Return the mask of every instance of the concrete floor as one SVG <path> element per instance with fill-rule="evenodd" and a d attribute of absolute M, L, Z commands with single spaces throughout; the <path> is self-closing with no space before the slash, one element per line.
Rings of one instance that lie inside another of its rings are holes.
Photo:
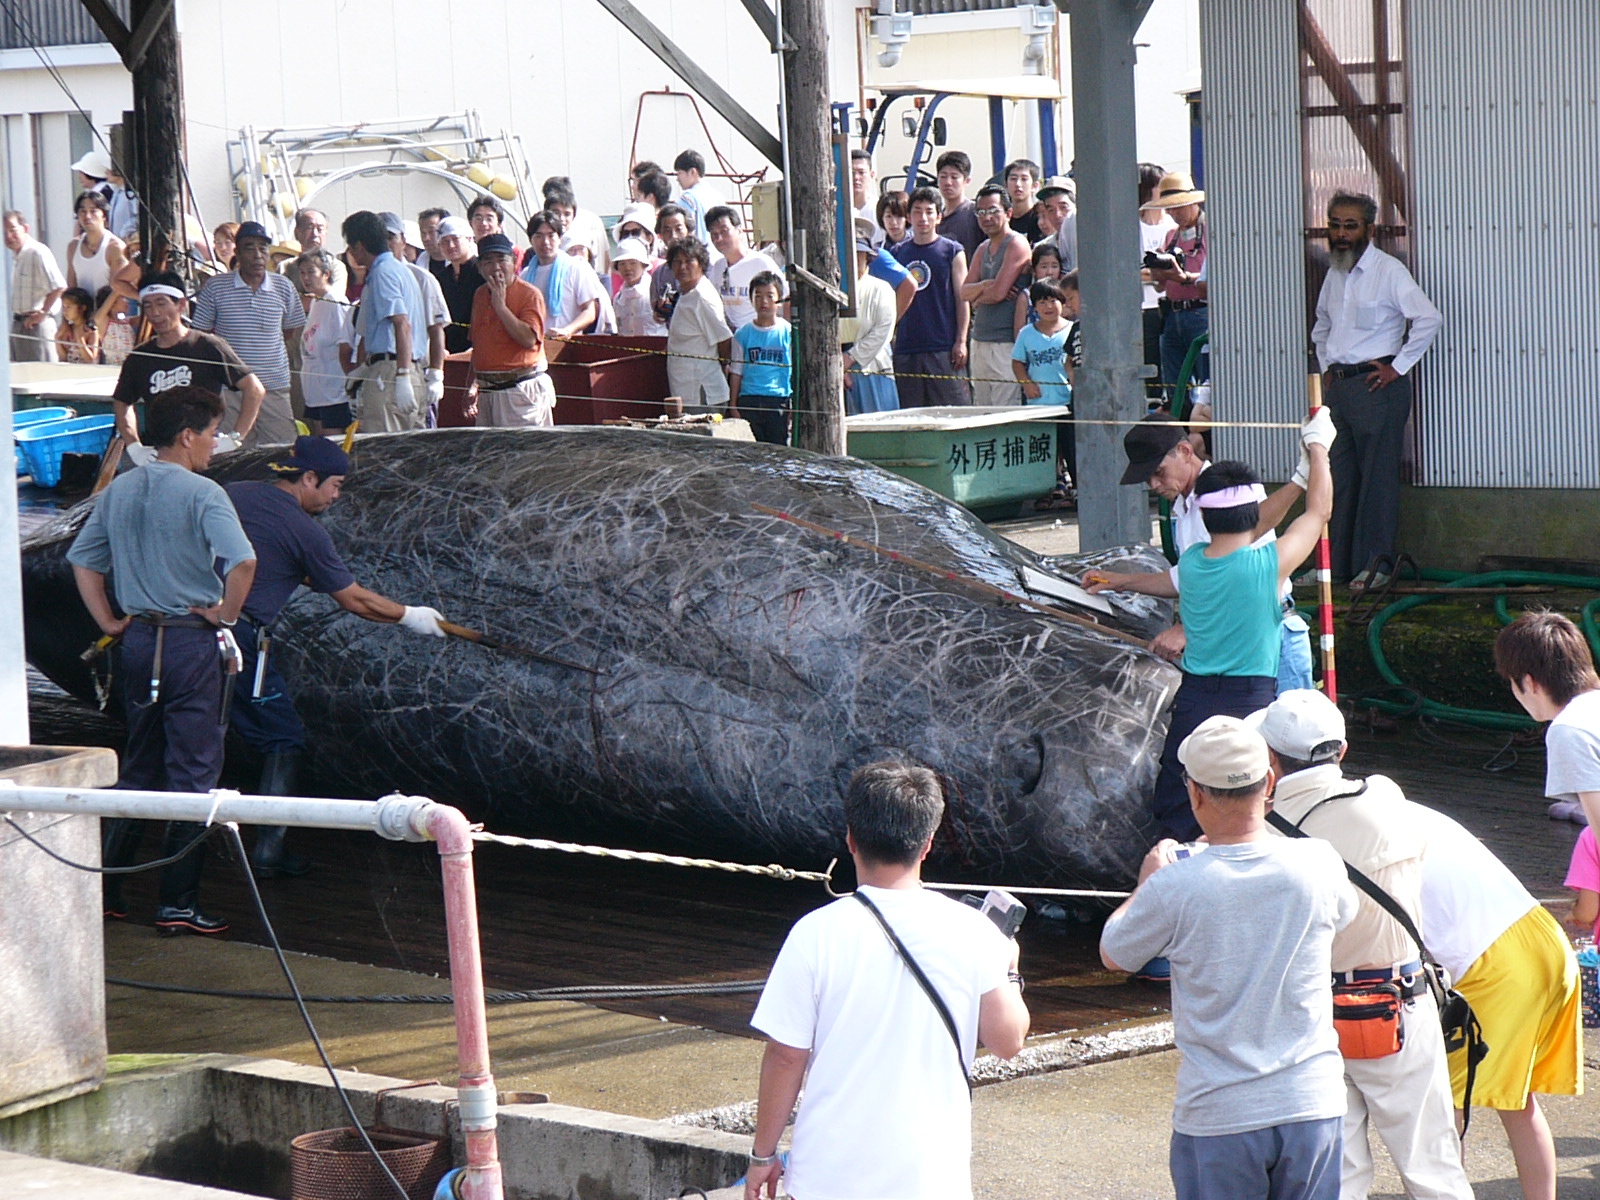
<path fill-rule="evenodd" d="M 1165 1165 L 1178 1054 L 1166 1051 L 980 1087 L 974 1103 L 974 1183 L 978 1200 L 1040 1195 L 1076 1200 L 1151 1200 L 1173 1196 Z M 491 1043 L 499 1088 L 547 1092 L 557 1102 L 647 1117 L 663 1117 L 746 1101 L 755 1097 L 761 1045 L 753 1040 L 568 1003 L 503 1005 L 491 1008 Z M 318 1061 L 293 1006 L 280 1002 L 245 1002 L 143 992 L 109 986 L 108 1029 L 113 1053 L 199 1052 L 225 1045 L 233 1052 L 314 1064 Z M 408 1078 L 454 1081 L 454 1032 L 448 1007 L 316 1005 L 312 1014 L 335 1066 Z M 107 929 L 108 974 L 245 990 L 281 990 L 282 976 L 269 950 L 241 943 L 157 938 L 149 928 L 114 925 Z M 1586 1097 L 1548 1097 L 1545 1104 L 1560 1156 L 1560 1200 L 1600 1199 L 1600 1030 L 1586 1035 Z M 430 977 L 294 954 L 291 965 L 303 991 L 331 994 L 438 993 L 443 984 Z M 1479 1111 L 1468 1144 L 1468 1165 L 1480 1200 L 1516 1200 L 1519 1194 L 1505 1136 L 1491 1113 Z M 1376 1198 L 1399 1200 L 1401 1189 L 1381 1150 Z"/>

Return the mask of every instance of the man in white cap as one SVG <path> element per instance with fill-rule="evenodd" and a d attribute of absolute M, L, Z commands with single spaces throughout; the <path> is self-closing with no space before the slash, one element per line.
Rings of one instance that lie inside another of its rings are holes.
<path fill-rule="evenodd" d="M 470 327 L 474 295 L 484 282 L 477 260 L 476 243 L 471 225 L 465 219 L 451 215 L 440 219 L 435 234 L 440 257 L 431 261 L 429 266 L 443 293 L 450 316 L 450 322 L 445 331 L 446 350 L 451 355 L 471 349 Z"/>
<path fill-rule="evenodd" d="M 1368 1128 L 1376 1131 L 1389 1150 L 1408 1196 L 1416 1200 L 1463 1200 L 1472 1196 L 1456 1130 L 1448 1067 L 1436 1001 L 1423 972 L 1422 950 L 1395 918 L 1362 893 L 1355 918 L 1335 936 L 1330 957 L 1335 989 L 1392 986 L 1400 990 L 1403 1042 L 1394 1052 L 1375 1057 L 1345 1057 L 1344 1072 L 1348 1103 L 1343 1132 L 1342 1196 L 1364 1200 L 1374 1179 Z M 1289 690 L 1245 721 L 1267 741 L 1276 782 L 1270 825 L 1290 837 L 1289 827 L 1329 843 L 1342 859 L 1368 877 L 1420 925 L 1424 858 L 1428 830 L 1395 782 L 1379 774 L 1360 780 L 1346 778 L 1339 767 L 1347 748 L 1344 717 L 1337 706 L 1318 690 Z"/>
<path fill-rule="evenodd" d="M 1494 854 L 1452 818 L 1406 799 L 1396 783 L 1380 774 L 1351 780 L 1338 769 L 1347 748 L 1343 714 L 1321 691 L 1288 691 L 1248 720 L 1266 739 L 1278 779 L 1273 813 L 1327 843 L 1399 902 L 1427 938 L 1427 951 L 1446 971 L 1481 1023 L 1488 1052 L 1475 1073 L 1471 1101 L 1499 1111 L 1526 1200 L 1553 1200 L 1555 1193 L 1555 1144 L 1534 1092 L 1572 1096 L 1582 1090 L 1582 1039 L 1578 1009 L 1578 967 L 1560 925 Z M 1364 1198 L 1374 1172 L 1366 1140 L 1368 1119 L 1384 1140 L 1410 1196 L 1471 1195 L 1460 1166 L 1453 1111 L 1466 1102 L 1466 1049 L 1446 1056 L 1432 995 L 1425 988 L 1406 1007 L 1405 1047 L 1388 1058 L 1345 1061 L 1350 1104 L 1344 1139 L 1344 1194 Z M 1415 947 L 1393 919 L 1364 895 L 1356 918 L 1333 944 L 1335 970 L 1353 960 L 1346 948 L 1367 941 L 1373 962 Z"/>
<path fill-rule="evenodd" d="M 113 169 L 109 159 L 102 151 L 91 149 L 70 166 L 78 175 L 79 191 L 94 191 L 105 199 L 109 209 L 112 202 L 114 187 L 107 181 Z"/>
<path fill-rule="evenodd" d="M 1340 1137 L 1346 1104 L 1343 1067 L 1333 1023 L 1330 957 L 1334 937 L 1356 914 L 1356 898 L 1337 854 L 1319 839 L 1277 839 L 1266 829 L 1266 806 L 1273 782 L 1266 742 L 1237 718 L 1218 716 L 1203 722 L 1179 747 L 1191 805 L 1209 844 L 1181 859 L 1179 844 L 1164 839 L 1145 857 L 1137 889 L 1107 921 L 1101 939 L 1101 960 L 1114 971 L 1160 956 L 1170 959 L 1177 1044 L 1181 1054 L 1169 1162 L 1177 1200 L 1333 1200 L 1340 1195 Z"/>

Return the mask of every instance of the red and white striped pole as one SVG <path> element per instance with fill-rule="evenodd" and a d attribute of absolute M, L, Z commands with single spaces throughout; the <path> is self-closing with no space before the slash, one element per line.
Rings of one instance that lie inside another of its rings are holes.
<path fill-rule="evenodd" d="M 1326 524 L 1316 545 L 1315 556 L 1316 575 L 1319 589 L 1319 617 L 1320 647 L 1323 667 L 1322 688 L 1328 699 L 1337 703 L 1337 675 L 1335 657 L 1334 615 L 1331 570 L 1331 551 L 1328 530 Z M 1314 416 L 1323 407 L 1321 374 L 1311 374 L 1308 378 L 1310 402 L 1310 415 Z"/>

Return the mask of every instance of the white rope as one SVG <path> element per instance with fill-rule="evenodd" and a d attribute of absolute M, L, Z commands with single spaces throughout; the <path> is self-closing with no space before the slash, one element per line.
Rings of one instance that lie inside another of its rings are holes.
<path fill-rule="evenodd" d="M 763 876 L 780 880 L 831 883 L 832 864 L 827 872 L 803 871 L 776 864 L 764 865 L 736 863 L 704 858 L 689 857 L 496 834 L 480 830 L 473 833 L 473 840 L 507 846 L 673 866 L 720 870 L 725 872 Z M 1090 898 L 1122 899 L 1130 896 L 1129 892 L 1030 887 L 1008 887 L 1003 889 L 1014 894 Z M 924 887 L 940 891 L 986 892 L 991 885 L 923 882 Z"/>
<path fill-rule="evenodd" d="M 610 848 L 598 846 L 495 834 L 481 831 L 473 834 L 474 840 L 502 845 L 656 864 L 718 870 L 735 873 L 764 876 L 784 881 L 827 882 L 828 876 L 822 872 L 796 870 L 776 864 L 766 865 L 742 864 L 716 860 Z"/>

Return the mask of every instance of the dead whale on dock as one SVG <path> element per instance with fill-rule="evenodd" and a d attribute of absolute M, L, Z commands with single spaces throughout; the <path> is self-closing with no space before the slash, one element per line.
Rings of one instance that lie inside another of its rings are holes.
<path fill-rule="evenodd" d="M 1177 671 L 1121 634 L 1150 636 L 1170 619 L 1164 602 L 1122 597 L 1106 612 L 1041 595 L 1085 622 L 998 599 L 984 587 L 1021 594 L 1103 563 L 1127 570 L 1159 569 L 1162 559 L 1147 547 L 1047 560 L 996 536 L 956 503 L 867 463 L 759 445 L 607 428 L 454 430 L 361 438 L 343 498 L 322 518 L 360 582 L 406 603 L 435 605 L 453 621 L 586 670 L 459 641 L 420 639 L 347 615 L 325 597 L 301 590 L 278 621 L 273 645 L 311 739 L 304 789 L 365 798 L 398 790 L 456 804 L 491 828 L 818 867 L 843 850 L 842 785 L 860 764 L 901 755 L 932 765 L 945 778 L 950 812 L 933 851 L 937 870 L 980 881 L 1127 884 L 1150 840 L 1149 802 Z M 84 504 L 29 537 L 23 553 L 28 656 L 39 670 L 78 696 L 93 700 L 94 686 L 78 655 L 97 633 L 78 600 L 64 554 L 88 507 Z M 210 474 L 222 481 L 264 477 L 265 452 L 220 459 Z M 900 561 L 761 509 L 899 553 Z"/>

